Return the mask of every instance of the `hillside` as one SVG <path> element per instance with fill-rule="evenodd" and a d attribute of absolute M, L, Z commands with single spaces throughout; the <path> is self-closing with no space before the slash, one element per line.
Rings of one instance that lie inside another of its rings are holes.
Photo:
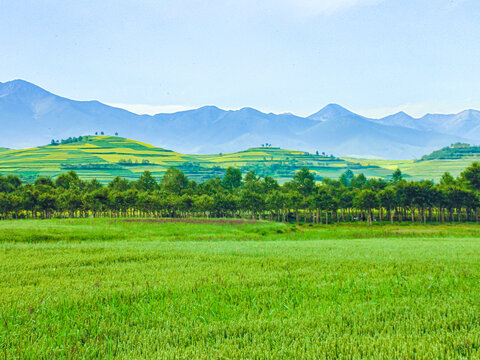
<path fill-rule="evenodd" d="M 10 150 L 0 153 L 0 174 L 16 174 L 29 181 L 38 176 L 47 176 L 54 177 L 65 171 L 74 170 L 83 178 L 96 178 L 102 182 L 107 182 L 117 176 L 133 179 L 138 178 L 145 170 L 149 170 L 156 177 L 161 177 L 168 167 L 174 166 L 182 170 L 192 179 L 199 181 L 215 176 L 221 176 L 227 167 L 232 166 L 240 168 L 244 172 L 251 170 L 262 176 L 269 175 L 273 176 L 282 182 L 291 178 L 302 166 L 307 166 L 316 174 L 317 178 L 328 177 L 336 178 L 349 168 L 356 173 L 362 172 L 371 177 L 388 177 L 392 171 L 375 166 L 364 166 L 352 161 L 347 161 L 339 158 L 271 147 L 258 147 L 235 153 L 208 155 L 186 155 L 160 148 L 144 143 L 120 137 L 108 136 L 84 136 L 77 138 L 71 138 L 62 144 L 48 145 L 22 150 Z"/>
<path fill-rule="evenodd" d="M 455 159 L 476 158 L 480 158 L 480 146 L 472 146 L 468 144 L 462 143 L 457 143 L 452 145 L 433 152 L 430 154 L 422 156 L 422 160 L 448 159 Z"/>
<path fill-rule="evenodd" d="M 472 111 L 460 114 L 454 122 L 442 121 L 442 126 L 434 126 L 436 119 L 425 120 L 425 126 L 415 126 L 416 122 L 405 114 L 388 119 L 371 119 L 355 114 L 338 105 L 328 105 L 318 112 L 306 118 L 288 114 L 265 113 L 248 107 L 233 111 L 228 111 L 212 106 L 170 114 L 140 115 L 94 101 L 75 101 L 51 93 L 31 83 L 21 80 L 0 83 L 0 124 L 2 131 L 0 146 L 18 148 L 26 148 L 49 142 L 53 138 L 65 138 L 74 134 L 90 134 L 99 133 L 116 134 L 184 153 L 207 154 L 225 152 L 237 152 L 267 143 L 284 148 L 296 149 L 313 153 L 317 151 L 344 156 L 393 159 L 413 159 L 455 142 L 480 142 L 480 132 L 475 129 L 480 126 L 480 117 Z"/>
<path fill-rule="evenodd" d="M 424 179 L 438 181 L 445 172 L 449 172 L 454 176 L 458 176 L 466 167 L 470 166 L 473 161 L 480 161 L 480 146 L 473 146 L 463 143 L 456 143 L 423 156 L 420 160 L 392 160 L 370 159 L 356 159 L 344 158 L 348 161 L 356 161 L 363 166 L 376 166 L 394 171 L 397 167 L 405 174 L 407 174 L 416 180 Z"/>
<path fill-rule="evenodd" d="M 66 144 L 49 145 L 20 150 L 11 150 L 0 154 L 0 173 L 6 174 L 13 173 L 30 180 L 38 176 L 48 176 L 52 177 L 69 170 L 74 170 L 84 178 L 96 178 L 101 181 L 106 182 L 117 176 L 133 179 L 139 176 L 135 175 L 148 169 L 155 173 L 163 174 L 164 170 L 170 166 L 178 166 L 188 161 L 189 157 L 172 151 L 154 147 L 150 145 L 120 137 L 98 136 L 83 136 L 81 141 L 77 141 Z M 126 163 L 121 165 L 121 161 Z"/>
<path fill-rule="evenodd" d="M 419 160 L 391 160 L 338 157 L 295 150 L 288 150 L 269 146 L 257 147 L 234 153 L 222 153 L 206 155 L 188 155 L 161 148 L 145 143 L 121 137 L 111 136 L 85 136 L 76 138 L 69 138 L 58 144 L 51 144 L 28 149 L 0 151 L 0 175 L 15 174 L 30 182 L 38 176 L 47 176 L 54 177 L 63 172 L 74 170 L 83 178 L 88 179 L 96 178 L 105 184 L 117 175 L 132 180 L 137 178 L 146 170 L 150 171 L 156 178 L 160 178 L 170 166 L 179 168 L 195 181 L 203 181 L 214 176 L 223 176 L 225 169 L 230 166 L 240 168 L 244 174 L 251 169 L 261 176 L 273 176 L 282 183 L 292 178 L 296 171 L 305 166 L 312 170 L 318 181 L 324 177 L 337 178 L 348 169 L 357 174 L 362 173 L 369 177 L 388 179 L 396 168 L 400 168 L 406 178 L 417 180 L 424 179 L 438 181 L 445 170 L 456 176 L 478 158 L 473 153 L 479 149 L 471 146 L 467 152 L 463 144 L 459 144 L 439 150 Z M 460 153 L 457 155 L 451 155 L 452 148 Z M 434 155 L 448 153 L 450 157 Z"/>

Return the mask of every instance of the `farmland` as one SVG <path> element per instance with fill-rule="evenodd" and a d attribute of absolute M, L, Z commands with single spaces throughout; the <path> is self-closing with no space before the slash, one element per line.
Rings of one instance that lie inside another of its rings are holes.
<path fill-rule="evenodd" d="M 474 358 L 480 355 L 480 308 L 478 284 L 480 271 L 480 228 L 475 225 L 395 225 L 371 226 L 339 224 L 334 226 L 290 225 L 281 223 L 201 220 L 180 222 L 128 221 L 121 219 L 78 219 L 74 220 L 0 221 L 0 349 L 5 358 L 324 358 Z"/>
<path fill-rule="evenodd" d="M 366 167 L 373 167 L 375 166 L 393 171 L 398 168 L 405 174 L 407 178 L 414 180 L 434 180 L 436 183 L 445 172 L 450 172 L 453 176 L 457 176 L 459 174 L 467 167 L 471 165 L 473 161 L 480 161 L 480 157 L 467 157 L 469 158 L 453 159 L 439 159 L 422 161 L 408 160 L 396 160 L 364 159 L 356 159 L 346 158 L 347 161 L 356 161 Z"/>
<path fill-rule="evenodd" d="M 306 165 L 319 177 L 339 177 L 345 170 L 350 169 L 356 173 L 364 172 L 371 176 L 380 177 L 389 176 L 391 171 L 375 166 L 365 166 L 330 156 L 311 154 L 305 152 L 268 147 L 253 148 L 238 153 L 209 155 L 186 155 L 155 147 L 151 145 L 120 137 L 105 136 L 82 137 L 81 141 L 66 144 L 50 145 L 30 149 L 6 151 L 0 154 L 0 174 L 17 174 L 28 181 L 40 175 L 53 177 L 68 170 L 74 170 L 84 179 L 95 178 L 104 183 L 110 181 L 117 175 L 131 180 L 138 178 L 145 170 L 149 170 L 155 177 L 161 177 L 170 166 L 178 167 L 193 180 L 200 181 L 223 174 L 226 168 L 230 166 L 239 167 L 245 171 L 254 170 L 261 176 L 272 175 L 281 181 L 291 179 L 296 171 Z"/>
<path fill-rule="evenodd" d="M 75 170 L 80 177 L 87 180 L 95 178 L 105 184 L 117 176 L 132 180 L 136 179 L 146 170 L 150 171 L 155 178 L 160 178 L 170 166 L 178 167 L 191 179 L 200 182 L 215 176 L 222 176 L 229 166 L 240 168 L 244 173 L 252 169 L 260 176 L 272 176 L 282 183 L 292 178 L 296 171 L 303 167 L 308 167 L 315 175 L 318 180 L 325 177 L 337 178 L 349 168 L 356 174 L 362 173 L 369 177 L 388 179 L 397 167 L 401 169 L 405 177 L 414 180 L 427 179 L 437 181 L 446 170 L 456 176 L 478 158 L 476 156 L 454 159 L 437 159 L 416 161 L 412 160 L 374 160 L 350 158 L 340 158 L 322 154 L 312 154 L 307 152 L 269 147 L 258 147 L 235 153 L 206 155 L 186 155 L 129 139 L 112 136 L 88 136 L 79 141 L 65 144 L 47 145 L 29 149 L 16 150 L 0 149 L 0 174 L 12 174 L 20 176 L 23 180 L 32 181 L 39 176 L 55 177 L 69 170 Z"/>

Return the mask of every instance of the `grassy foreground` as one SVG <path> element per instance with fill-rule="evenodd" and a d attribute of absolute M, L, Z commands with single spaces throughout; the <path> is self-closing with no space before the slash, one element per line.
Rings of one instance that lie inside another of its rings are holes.
<path fill-rule="evenodd" d="M 339 225 L 326 227 L 285 225 L 278 223 L 252 223 L 192 221 L 188 223 L 127 222 L 122 220 L 85 219 L 75 220 L 1 221 L 0 229 L 0 358 L 123 358 L 127 359 L 150 358 L 388 358 L 480 358 L 480 227 L 475 225 L 389 226 Z"/>

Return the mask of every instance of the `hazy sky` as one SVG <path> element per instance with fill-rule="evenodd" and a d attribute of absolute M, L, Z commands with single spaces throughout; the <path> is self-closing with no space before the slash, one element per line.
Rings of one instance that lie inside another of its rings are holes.
<path fill-rule="evenodd" d="M 172 110 L 209 105 L 232 109 L 250 106 L 266 111 L 285 112 L 307 115 L 333 102 L 372 117 L 403 110 L 415 116 L 429 112 L 455 112 L 467 108 L 480 108 L 480 0 L 472 0 L 168 0 L 76 0 L 0 0 L 0 82 L 22 78 L 63 96 L 80 100 L 96 99 L 111 104 L 144 104 L 152 106 L 135 106 L 137 112 Z"/>

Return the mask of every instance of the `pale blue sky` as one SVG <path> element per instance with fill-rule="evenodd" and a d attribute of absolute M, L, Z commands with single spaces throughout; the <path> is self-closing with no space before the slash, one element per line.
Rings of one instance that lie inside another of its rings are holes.
<path fill-rule="evenodd" d="M 22 77 L 60 95 L 80 100 L 97 99 L 106 103 L 155 105 L 159 111 L 213 105 L 229 109 L 251 106 L 266 111 L 283 112 L 288 111 L 302 115 L 311 114 L 328 103 L 335 102 L 366 115 L 382 115 L 403 109 L 413 115 L 422 115 L 427 112 L 456 112 L 465 108 L 480 108 L 480 1 L 476 0 L 231 0 L 172 0 L 168 1 L 138 0 L 69 1 L 63 0 L 0 0 L 0 82 Z M 147 106 L 134 108 L 140 112 L 151 111 Z"/>

